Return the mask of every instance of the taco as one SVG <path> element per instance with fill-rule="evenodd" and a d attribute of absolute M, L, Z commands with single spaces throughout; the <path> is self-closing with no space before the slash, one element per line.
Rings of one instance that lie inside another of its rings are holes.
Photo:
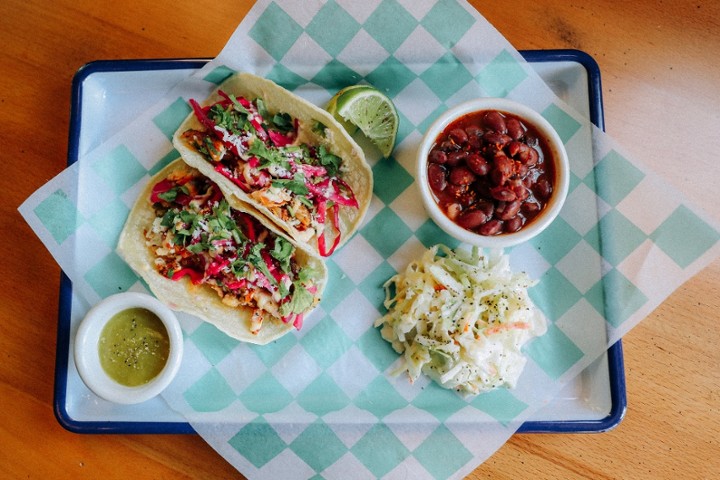
<path fill-rule="evenodd" d="M 223 82 L 201 106 L 196 100 L 190 100 L 193 111 L 174 134 L 173 144 L 187 163 L 215 181 L 226 194 L 231 194 L 268 217 L 296 240 L 307 244 L 322 256 L 329 256 L 357 230 L 366 212 L 372 197 L 372 173 L 364 157 L 363 151 L 330 114 L 270 81 L 247 73 L 238 73 Z"/>
<path fill-rule="evenodd" d="M 257 215 L 235 199 L 225 197 L 217 185 L 198 171 L 178 159 L 154 176 L 138 198 L 120 235 L 118 253 L 145 281 L 156 297 L 174 309 L 192 314 L 212 324 L 233 338 L 256 344 L 265 344 L 302 325 L 303 318 L 318 304 L 327 280 L 327 270 L 321 258 L 307 247 L 298 244 L 265 219 Z"/>

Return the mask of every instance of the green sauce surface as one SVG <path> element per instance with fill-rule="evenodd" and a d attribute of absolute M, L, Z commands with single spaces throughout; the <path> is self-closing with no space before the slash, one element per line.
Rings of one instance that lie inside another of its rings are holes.
<path fill-rule="evenodd" d="M 143 308 L 131 308 L 119 312 L 111 318 L 102 330 L 98 346 L 101 366 L 112 379 L 125 386 L 138 386 L 147 383 L 159 374 L 167 362 L 170 347 L 168 333 L 162 321 L 152 312 Z"/>

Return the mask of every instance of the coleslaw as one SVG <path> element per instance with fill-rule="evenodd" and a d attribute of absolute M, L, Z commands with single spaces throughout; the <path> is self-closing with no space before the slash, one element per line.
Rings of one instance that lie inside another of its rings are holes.
<path fill-rule="evenodd" d="M 530 340 L 545 333 L 547 327 L 545 318 L 529 297 L 527 289 L 538 283 L 523 272 L 512 272 L 509 265 L 509 257 L 501 251 L 495 250 L 482 255 L 476 247 L 471 251 L 453 250 L 443 245 L 436 245 L 425 252 L 421 258 L 410 263 L 405 271 L 393 276 L 384 285 L 386 296 L 384 304 L 389 311 L 375 322 L 383 338 L 392 344 L 395 351 L 402 355 L 397 368 L 392 371 L 393 376 L 406 371 L 412 383 L 423 373 L 443 387 L 472 395 L 500 387 L 514 388 L 527 360 L 521 349 Z"/>

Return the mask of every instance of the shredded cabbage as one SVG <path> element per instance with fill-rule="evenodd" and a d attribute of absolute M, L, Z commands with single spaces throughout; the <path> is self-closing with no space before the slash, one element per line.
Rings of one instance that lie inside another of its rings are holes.
<path fill-rule="evenodd" d="M 470 252 L 458 249 L 454 251 L 443 245 L 436 245 L 425 252 L 421 258 L 410 263 L 405 271 L 390 278 L 384 285 L 386 297 L 384 303 L 389 312 L 374 323 L 376 327 L 382 326 L 380 333 L 402 357 L 393 376 L 406 371 L 412 383 L 423 373 L 445 388 L 472 395 L 500 387 L 514 388 L 527 360 L 520 349 L 532 338 L 544 334 L 547 328 L 545 318 L 529 298 L 528 289 L 536 284 L 525 272 L 512 272 L 509 265 L 509 257 L 501 251 L 491 251 L 482 256 L 476 247 Z"/>

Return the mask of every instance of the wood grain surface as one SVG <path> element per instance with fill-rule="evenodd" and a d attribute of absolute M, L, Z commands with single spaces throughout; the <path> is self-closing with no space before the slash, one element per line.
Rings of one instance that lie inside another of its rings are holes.
<path fill-rule="evenodd" d="M 212 57 L 219 52 L 252 3 L 234 1 L 154 2 L 67 0 L 3 0 L 0 4 L 0 125 L 1 191 L 7 194 L 0 217 L 2 263 L 0 281 L 0 478 L 62 479 L 91 478 L 243 478 L 197 435 L 77 435 L 64 430 L 53 416 L 53 384 L 60 268 L 17 212 L 17 207 L 35 190 L 66 167 L 71 78 L 81 65 L 97 59 Z M 510 1 L 502 2 L 471 2 L 518 49 L 577 48 L 593 56 L 601 68 L 607 131 L 633 157 L 651 167 L 720 221 L 717 188 L 720 177 L 720 1 L 665 0 L 556 2 L 552 0 Z M 518 434 L 470 475 L 470 479 L 564 478 L 620 479 L 717 478 L 720 474 L 720 261 L 716 261 L 673 294 L 624 339 L 628 408 L 624 421 L 611 432 L 590 435 L 548 434 Z"/>

